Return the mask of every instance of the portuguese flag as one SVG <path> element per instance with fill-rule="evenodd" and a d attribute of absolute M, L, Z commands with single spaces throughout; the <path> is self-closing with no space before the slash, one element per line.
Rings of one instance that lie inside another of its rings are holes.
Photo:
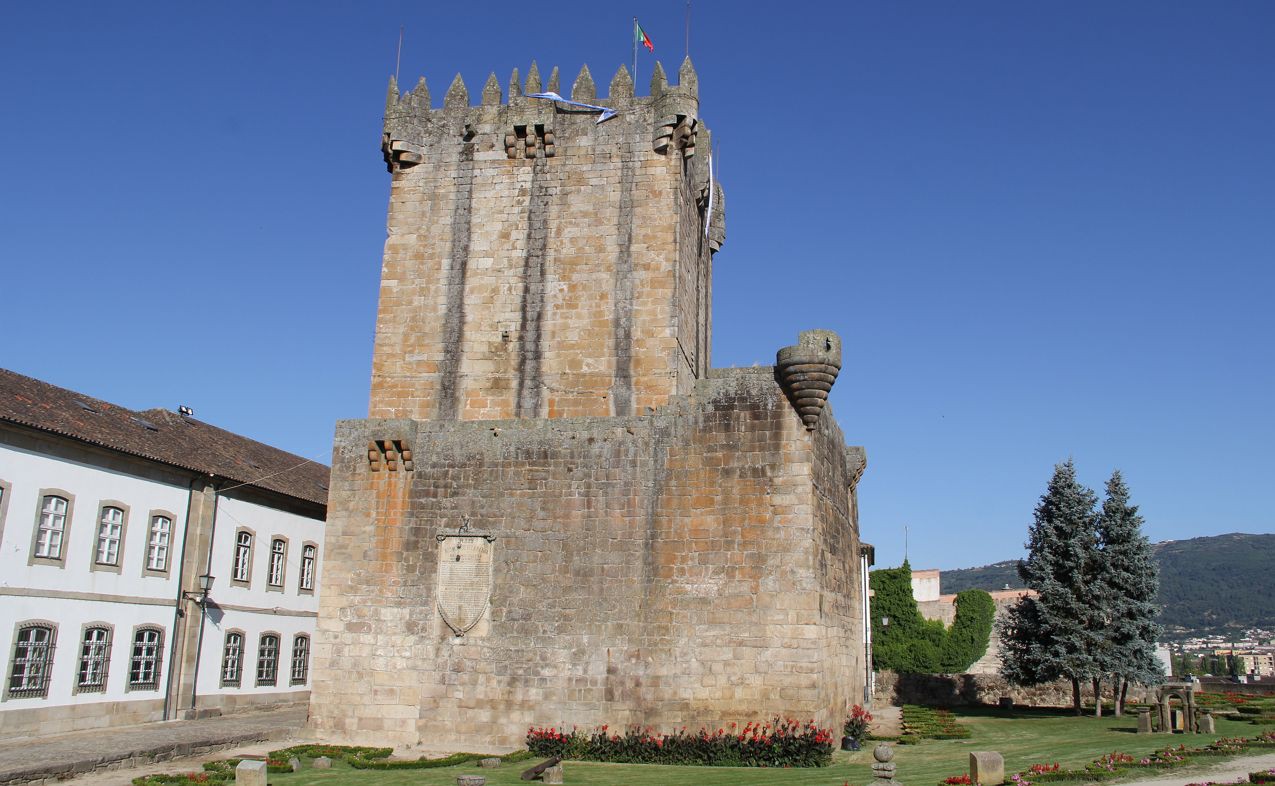
<path fill-rule="evenodd" d="M 635 17 L 634 22 L 634 27 L 635 45 L 640 45 L 646 48 L 648 51 L 653 52 L 654 47 L 651 39 L 640 26 Z"/>

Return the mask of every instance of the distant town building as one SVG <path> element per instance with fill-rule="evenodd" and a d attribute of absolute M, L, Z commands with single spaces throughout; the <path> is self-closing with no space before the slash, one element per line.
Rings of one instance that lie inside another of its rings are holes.
<path fill-rule="evenodd" d="M 179 414 L 160 409 L 133 411 L 6 370 L 0 370 L 0 650 L 5 660 L 0 709 L 0 736 L 8 738 L 234 711 L 241 708 L 302 703 L 308 700 L 311 644 L 317 612 L 328 476 L 327 467 Z"/>
<path fill-rule="evenodd" d="M 1224 658 L 1235 657 L 1238 661 L 1236 669 L 1237 673 L 1260 677 L 1275 676 L 1275 648 L 1263 647 L 1245 648 L 1218 648 L 1213 650 L 1214 655 Z"/>

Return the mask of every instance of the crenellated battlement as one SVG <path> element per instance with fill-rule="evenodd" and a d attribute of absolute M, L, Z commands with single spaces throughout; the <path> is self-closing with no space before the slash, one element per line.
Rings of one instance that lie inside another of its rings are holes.
<path fill-rule="evenodd" d="M 495 73 L 490 74 L 473 104 L 468 86 L 458 73 L 443 96 L 441 107 L 434 108 L 424 76 L 409 92 L 401 93 L 395 78 L 391 78 L 387 95 L 382 150 L 389 171 L 396 172 L 422 164 L 430 157 L 432 148 L 458 140 L 473 145 L 477 159 L 485 153 L 528 159 L 554 157 L 559 151 L 561 134 L 553 129 L 576 125 L 588 133 L 587 123 L 602 126 L 611 123 L 631 130 L 636 115 L 650 131 L 652 150 L 663 155 L 675 150 L 687 159 L 695 155 L 696 145 L 705 144 L 708 132 L 699 121 L 698 79 L 689 57 L 679 67 L 677 84 L 670 84 L 658 61 L 652 73 L 649 96 L 636 96 L 633 79 L 627 68 L 621 64 L 608 85 L 607 98 L 599 98 L 597 86 L 587 65 L 583 66 L 572 84 L 569 100 L 589 107 L 533 96 L 545 93 L 561 94 L 559 69 L 554 66 L 546 83 L 542 84 L 539 68 L 533 60 L 524 82 L 515 67 L 504 91 Z M 602 134 L 586 133 L 588 139 L 614 137 L 601 128 Z M 614 110 L 614 115 L 599 123 L 602 110 Z"/>

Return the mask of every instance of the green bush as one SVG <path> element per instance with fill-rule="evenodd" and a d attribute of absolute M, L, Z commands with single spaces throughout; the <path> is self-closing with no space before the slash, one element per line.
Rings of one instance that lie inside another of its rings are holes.
<path fill-rule="evenodd" d="M 983 590 L 971 589 L 959 593 L 955 600 L 956 612 L 952 627 L 946 632 L 941 650 L 939 664 L 940 670 L 946 673 L 962 673 L 986 653 L 995 615 L 995 605 L 989 593 Z"/>
<path fill-rule="evenodd" d="M 961 673 L 985 654 L 994 620 L 995 607 L 990 595 L 982 590 L 968 590 L 959 594 L 956 601 L 956 616 L 950 631 L 939 621 L 927 620 L 922 616 L 912 594 L 910 565 L 906 562 L 899 568 L 878 570 L 870 573 L 870 585 L 875 594 L 872 605 L 873 657 L 875 668 L 893 670 L 902 673 Z"/>

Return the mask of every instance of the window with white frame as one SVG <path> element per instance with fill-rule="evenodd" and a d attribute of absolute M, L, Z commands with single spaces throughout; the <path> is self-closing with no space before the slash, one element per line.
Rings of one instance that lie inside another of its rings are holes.
<path fill-rule="evenodd" d="M 253 534 L 244 530 L 237 533 L 233 561 L 232 577 L 234 581 L 248 582 L 250 578 L 251 562 L 251 556 L 253 541 Z"/>
<path fill-rule="evenodd" d="M 15 638 L 6 693 L 9 698 L 43 698 L 47 696 L 56 638 L 56 626 L 42 624 L 26 624 L 19 627 Z"/>
<path fill-rule="evenodd" d="M 172 519 L 162 514 L 157 514 L 152 516 L 149 530 L 146 563 L 147 570 L 159 572 L 167 572 L 172 530 Z"/>
<path fill-rule="evenodd" d="M 305 684 L 308 676 L 308 662 L 310 647 L 309 636 L 299 634 L 294 637 L 291 658 L 291 685 L 298 685 Z"/>
<path fill-rule="evenodd" d="M 111 630 L 104 626 L 93 626 L 85 629 L 81 648 L 76 689 L 77 693 L 106 691 L 111 643 Z"/>
<path fill-rule="evenodd" d="M 101 510 L 98 530 L 95 563 L 102 565 L 118 566 L 123 535 L 125 516 L 124 510 L 118 507 L 110 506 L 104 506 Z"/>
<path fill-rule="evenodd" d="M 279 538 L 272 540 L 271 547 L 270 563 L 267 582 L 269 586 L 282 587 L 284 580 L 286 557 L 286 541 Z"/>
<path fill-rule="evenodd" d="M 237 631 L 230 631 L 225 635 L 221 673 L 221 687 L 239 687 L 241 683 L 244 638 L 242 633 Z"/>
<path fill-rule="evenodd" d="M 38 558 L 57 560 L 62 558 L 63 539 L 66 527 L 69 502 L 66 498 L 55 495 L 47 495 L 43 497 L 34 554 Z"/>
<path fill-rule="evenodd" d="M 155 689 L 159 687 L 160 675 L 162 631 L 156 628 L 141 628 L 136 631 L 134 635 L 128 685 L 129 689 Z"/>
<path fill-rule="evenodd" d="M 315 570 L 316 564 L 317 550 L 316 546 L 307 543 L 303 548 L 300 571 L 299 589 L 305 591 L 312 591 L 314 587 Z"/>
<path fill-rule="evenodd" d="M 279 636 L 274 634 L 263 634 L 259 641 L 256 682 L 256 686 L 275 686 L 277 679 L 277 670 L 279 650 Z"/>

